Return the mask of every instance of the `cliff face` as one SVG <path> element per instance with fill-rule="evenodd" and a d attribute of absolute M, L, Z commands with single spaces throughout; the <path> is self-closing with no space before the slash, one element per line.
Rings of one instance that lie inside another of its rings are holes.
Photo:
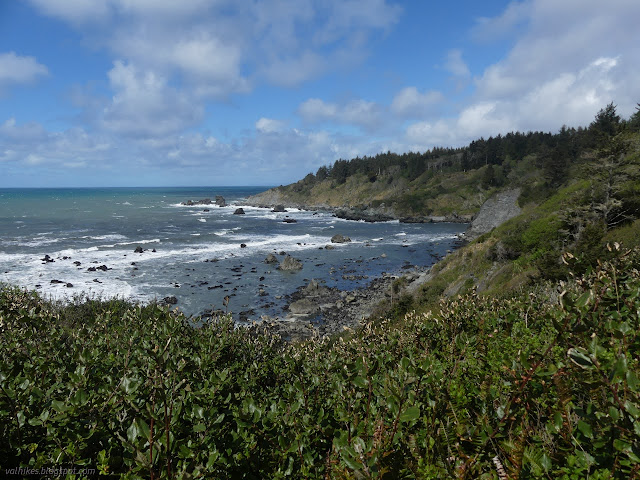
<path fill-rule="evenodd" d="M 471 226 L 464 236 L 471 241 L 483 234 L 488 232 L 521 213 L 521 209 L 518 205 L 517 201 L 521 192 L 520 188 L 508 190 L 497 193 L 483 204 L 478 213 L 473 220 Z"/>
<path fill-rule="evenodd" d="M 273 188 L 247 198 L 246 204 L 250 206 L 265 207 L 272 207 L 278 205 L 283 205 L 289 207 L 297 206 L 290 203 L 290 202 L 283 193 L 276 188 Z"/>

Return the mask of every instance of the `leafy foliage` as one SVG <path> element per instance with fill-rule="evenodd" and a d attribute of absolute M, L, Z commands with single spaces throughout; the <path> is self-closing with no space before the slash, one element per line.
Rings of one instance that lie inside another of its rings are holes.
<path fill-rule="evenodd" d="M 343 338 L 288 345 L 256 328 L 238 329 L 225 317 L 196 328 L 182 315 L 154 305 L 143 306 L 111 302 L 78 304 L 62 308 L 43 301 L 34 294 L 5 286 L 0 292 L 0 469 L 17 466 L 94 465 L 103 473 L 116 473 L 128 478 L 496 478 L 498 465 L 512 478 L 631 478 L 640 473 L 640 271 L 640 251 L 615 251 L 613 258 L 572 281 L 559 284 L 559 303 L 548 301 L 548 288 L 504 299 L 483 299 L 473 294 L 442 302 L 425 314 L 407 313 L 401 327 L 384 320 Z M 580 260 L 567 253 L 565 260 L 571 268 Z"/>

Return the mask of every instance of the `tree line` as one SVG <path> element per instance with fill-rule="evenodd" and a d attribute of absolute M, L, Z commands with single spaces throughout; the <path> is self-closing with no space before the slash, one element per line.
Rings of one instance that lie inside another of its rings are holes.
<path fill-rule="evenodd" d="M 412 181 L 433 170 L 466 171 L 488 166 L 483 183 L 485 187 L 500 186 L 515 163 L 523 161 L 530 156 L 534 156 L 537 163 L 552 186 L 557 186 L 565 181 L 570 166 L 584 151 L 604 148 L 611 138 L 623 131 L 640 131 L 640 103 L 633 115 L 627 120 L 622 119 L 613 103 L 609 103 L 606 107 L 602 108 L 588 127 L 562 127 L 558 133 L 542 132 L 513 132 L 472 141 L 468 146 L 459 148 L 435 147 L 424 152 L 393 153 L 389 151 L 370 156 L 357 157 L 349 160 L 339 159 L 327 166 L 321 166 L 315 174 L 309 173 L 300 183 L 310 186 L 328 179 L 333 180 L 337 184 L 344 184 L 348 177 L 360 174 L 366 176 L 371 183 L 377 181 L 381 175 L 397 172 Z"/>

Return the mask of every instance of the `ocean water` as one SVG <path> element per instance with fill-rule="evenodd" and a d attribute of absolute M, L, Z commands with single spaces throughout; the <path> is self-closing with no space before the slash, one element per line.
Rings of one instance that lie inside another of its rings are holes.
<path fill-rule="evenodd" d="M 187 188 L 23 189 L 0 189 L 0 281 L 36 290 L 46 297 L 61 299 L 84 293 L 92 296 L 129 298 L 143 302 L 175 295 L 178 307 L 188 315 L 197 315 L 208 309 L 225 309 L 224 298 L 229 295 L 228 312 L 258 320 L 261 315 L 282 316 L 287 295 L 314 278 L 326 282 L 326 286 L 350 289 L 362 287 L 384 273 L 399 272 L 408 265 L 429 266 L 451 249 L 466 224 L 402 224 L 398 222 L 368 223 L 338 219 L 327 212 L 314 212 L 290 209 L 285 213 L 274 213 L 267 209 L 245 206 L 243 199 L 268 187 L 195 187 Z M 294 273 L 282 272 L 263 261 L 272 252 L 282 261 L 281 251 L 303 261 L 303 269 Z M 214 199 L 216 195 L 225 196 L 228 206 L 180 205 L 187 200 Z M 323 249 L 337 233 L 351 237 L 352 243 L 336 244 L 333 250 Z M 237 207 L 244 208 L 246 215 L 233 215 Z M 283 223 L 285 217 L 295 219 L 297 223 Z M 144 249 L 143 253 L 133 253 L 138 245 Z M 43 261 L 47 254 L 54 262 Z"/>

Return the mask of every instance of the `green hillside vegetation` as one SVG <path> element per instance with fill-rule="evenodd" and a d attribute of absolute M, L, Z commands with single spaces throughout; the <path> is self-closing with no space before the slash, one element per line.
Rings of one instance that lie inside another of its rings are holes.
<path fill-rule="evenodd" d="M 509 478 L 578 479 L 637 478 L 640 471 L 640 271 L 640 250 L 611 249 L 611 259 L 578 275 L 585 267 L 576 257 L 564 256 L 575 279 L 558 285 L 557 301 L 550 301 L 546 286 L 504 297 L 483 298 L 470 294 L 442 301 L 428 312 L 406 314 L 401 325 L 385 320 L 373 323 L 345 338 L 286 344 L 271 336 L 235 328 L 228 317 L 194 328 L 183 315 L 154 305 L 138 306 L 122 301 L 82 301 L 62 308 L 44 301 L 35 294 L 4 286 L 0 293 L 0 468 L 94 465 L 101 473 L 119 473 L 125 478 L 497 478 Z"/>
<path fill-rule="evenodd" d="M 582 265 L 594 267 L 598 261 L 605 258 L 604 245 L 616 242 L 628 248 L 640 245 L 640 140 L 637 127 L 631 128 L 639 115 L 637 113 L 626 125 L 617 123 L 617 127 L 610 135 L 600 136 L 596 147 L 585 151 L 575 160 L 567 164 L 565 181 L 557 186 L 543 176 L 533 176 L 524 184 L 519 200 L 523 213 L 490 232 L 483 235 L 465 248 L 455 252 L 433 267 L 430 280 L 424 284 L 416 295 L 403 297 L 402 305 L 396 305 L 395 310 L 403 313 L 415 308 L 419 310 L 427 308 L 442 295 L 448 296 L 474 292 L 484 295 L 494 295 L 508 293 L 547 281 L 567 280 L 571 273 L 562 258 L 563 253 L 567 252 L 581 259 Z"/>
<path fill-rule="evenodd" d="M 229 316 L 210 320 L 194 328 L 194 320 L 160 305 L 137 305 L 125 300 L 77 299 L 69 304 L 56 304 L 12 286 L 0 285 L 0 471 L 17 467 L 93 466 L 102 474 L 116 474 L 128 478 L 253 478 L 584 479 L 640 479 L 640 181 L 640 112 L 623 122 L 611 104 L 602 110 L 588 129 L 562 129 L 577 147 L 575 156 L 563 157 L 553 145 L 542 142 L 534 152 L 524 148 L 520 160 L 478 165 L 465 172 L 454 165 L 442 166 L 442 173 L 418 172 L 407 184 L 438 177 L 442 188 L 467 182 L 470 195 L 502 189 L 488 180 L 482 191 L 471 181 L 491 178 L 487 171 L 520 177 L 522 214 L 454 252 L 432 268 L 431 277 L 414 295 L 404 294 L 402 278 L 394 286 L 397 295 L 387 314 L 339 337 L 289 344 L 257 327 L 235 328 Z M 361 178 L 373 186 L 364 169 L 347 176 L 343 185 Z M 345 188 L 323 179 L 308 188 Z M 465 150 L 440 152 L 464 160 Z M 389 185 L 405 176 L 402 166 Z M 543 174 L 560 169 L 562 178 Z M 415 205 L 428 201 L 417 195 Z M 548 137 L 558 141 L 563 132 Z"/>
<path fill-rule="evenodd" d="M 332 165 L 320 167 L 315 174 L 311 173 L 298 182 L 275 189 L 288 203 L 313 206 L 376 208 L 395 217 L 458 216 L 475 214 L 487 198 L 501 188 L 524 187 L 523 201 L 543 199 L 571 179 L 579 165 L 594 159 L 593 154 L 607 147 L 609 140 L 623 131 L 629 134 L 638 130 L 638 113 L 625 122 L 620 118 L 613 103 L 601 110 L 588 128 L 563 128 L 556 134 L 540 132 L 514 132 L 471 142 L 467 147 L 455 149 L 435 148 L 423 153 L 410 152 L 401 155 L 389 152 L 373 156 L 335 161 Z"/>

